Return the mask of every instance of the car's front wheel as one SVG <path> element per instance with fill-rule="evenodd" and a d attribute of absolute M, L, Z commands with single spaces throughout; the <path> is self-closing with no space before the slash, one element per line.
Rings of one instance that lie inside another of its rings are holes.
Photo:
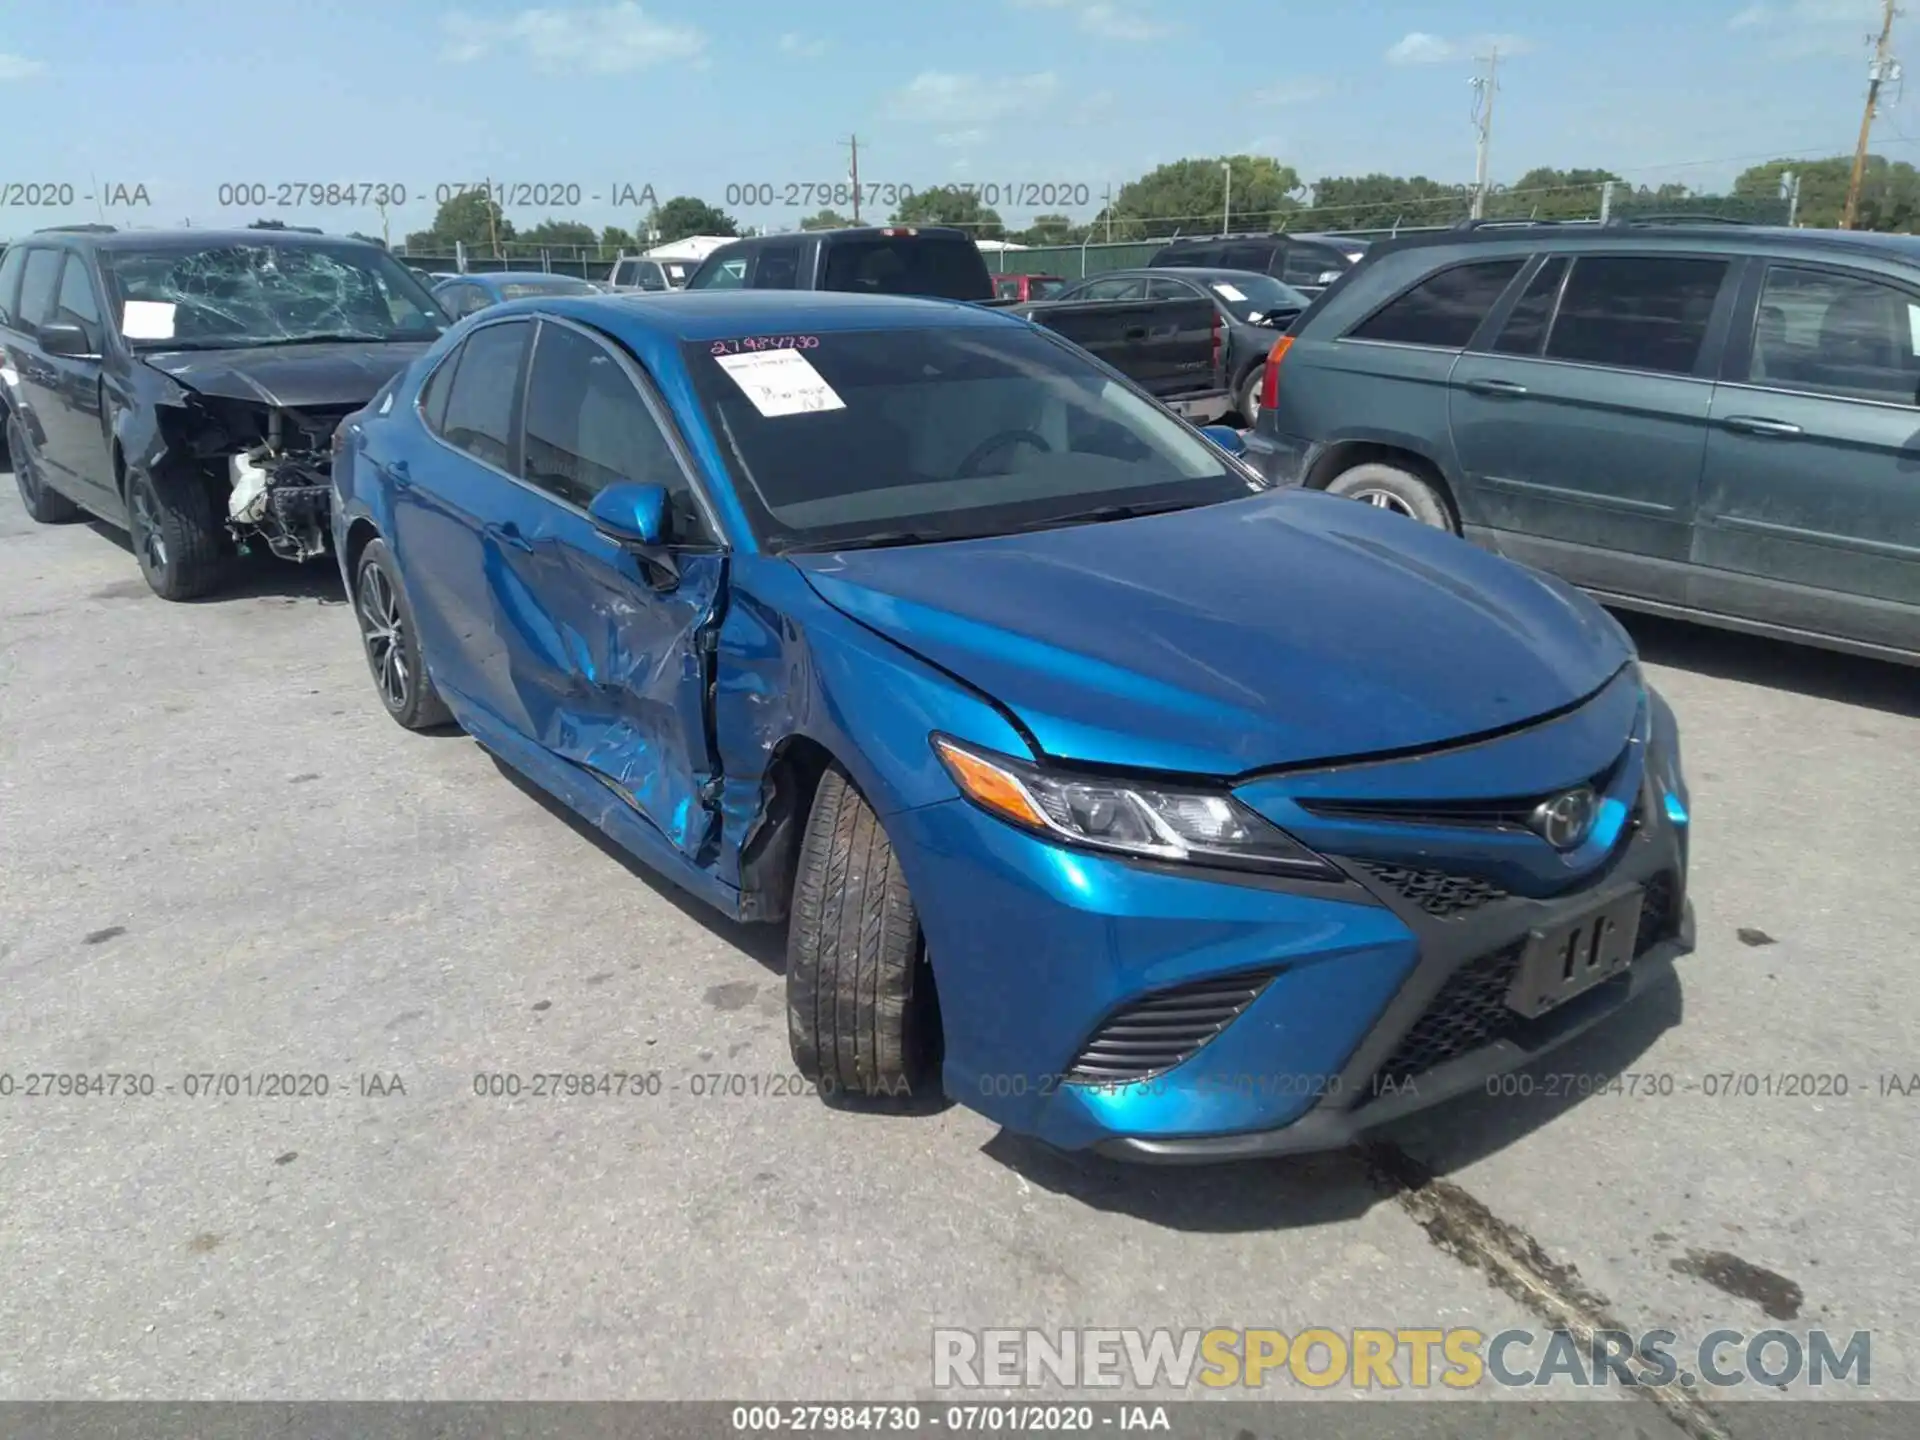
<path fill-rule="evenodd" d="M 28 448 L 24 429 L 17 415 L 9 413 L 6 425 L 6 438 L 11 466 L 23 506 L 30 518 L 41 524 L 66 524 L 82 518 L 84 511 L 66 497 L 47 487 Z"/>
<path fill-rule="evenodd" d="M 1326 487 L 1328 493 L 1352 499 L 1414 519 L 1433 527 L 1458 533 L 1452 510 L 1446 498 L 1433 483 L 1407 469 L 1381 462 L 1367 462 L 1352 467 L 1335 477 Z"/>
<path fill-rule="evenodd" d="M 205 595 L 217 587 L 222 573 L 221 535 L 209 489 L 194 476 L 168 475 L 159 477 L 141 469 L 127 475 L 128 532 L 142 573 L 155 594 L 170 601 L 185 601 Z"/>
<path fill-rule="evenodd" d="M 1256 425 L 1259 411 L 1259 401 L 1264 379 L 1265 364 L 1258 364 L 1253 367 L 1244 378 L 1236 394 L 1236 409 L 1244 427 L 1250 429 Z"/>
<path fill-rule="evenodd" d="M 355 570 L 354 605 L 367 662 L 383 706 L 398 723 L 409 730 L 424 730 L 448 724 L 453 716 L 435 688 L 425 666 L 418 627 L 392 554 L 383 541 L 373 540 L 362 551 Z"/>
<path fill-rule="evenodd" d="M 825 1093 L 843 1097 L 914 1096 L 929 1092 L 938 1083 L 939 1025 L 932 981 L 916 909 L 896 855 L 877 816 L 842 769 L 832 765 L 821 779 L 801 844 L 787 945 L 786 987 L 790 1048 L 797 1069 Z"/>

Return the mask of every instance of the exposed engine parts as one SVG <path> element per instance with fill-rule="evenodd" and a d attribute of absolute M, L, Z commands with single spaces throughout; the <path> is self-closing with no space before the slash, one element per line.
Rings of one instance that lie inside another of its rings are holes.
<path fill-rule="evenodd" d="M 173 455 L 202 465 L 208 481 L 225 492 L 226 528 L 239 546 L 262 542 L 277 557 L 302 562 L 324 556 L 328 547 L 330 441 L 335 427 L 355 406 L 296 409 L 195 395 L 183 409 L 173 429 L 186 428 L 187 434 L 173 436 Z"/>

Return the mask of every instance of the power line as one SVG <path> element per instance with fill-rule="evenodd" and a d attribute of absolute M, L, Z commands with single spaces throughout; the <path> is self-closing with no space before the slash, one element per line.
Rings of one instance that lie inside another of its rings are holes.
<path fill-rule="evenodd" d="M 1889 45 L 1892 28 L 1898 11 L 1894 0 L 1883 0 L 1883 20 L 1870 69 L 1869 85 L 1840 227 L 1849 230 L 1854 228 L 1873 121 L 1875 117 L 1881 86 L 1888 79 L 1898 77 L 1899 64 L 1890 54 Z"/>

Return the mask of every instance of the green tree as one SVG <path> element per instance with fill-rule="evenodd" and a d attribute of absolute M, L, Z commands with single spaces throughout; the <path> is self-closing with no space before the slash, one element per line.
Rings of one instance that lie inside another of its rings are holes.
<path fill-rule="evenodd" d="M 1490 193 L 1485 213 L 1490 218 L 1524 218 L 1552 220 L 1595 218 L 1600 214 L 1605 183 L 1622 178 L 1614 171 L 1602 169 L 1579 169 L 1559 170 L 1548 167 L 1537 167 L 1523 174 L 1517 181 Z"/>
<path fill-rule="evenodd" d="M 655 215 L 653 226 L 658 230 L 661 244 L 696 235 L 723 236 L 731 237 L 739 234 L 736 221 L 705 201 L 691 196 L 676 196 L 661 204 Z"/>
<path fill-rule="evenodd" d="M 406 241 L 408 250 L 451 251 L 457 243 L 484 254 L 494 254 L 494 241 L 504 243 L 515 239 L 515 230 L 497 202 L 485 190 L 472 190 L 453 196 L 439 206 L 430 230 L 408 234 Z"/>
<path fill-rule="evenodd" d="M 1088 227 L 1074 224 L 1068 216 L 1060 214 L 1042 214 L 1035 217 L 1031 225 L 1025 230 L 1013 233 L 1009 238 L 1018 243 L 1031 246 L 1053 246 L 1079 244 L 1087 237 Z"/>
<path fill-rule="evenodd" d="M 1471 199 L 1469 186 L 1444 184 L 1421 175 L 1407 178 L 1374 173 L 1355 177 L 1328 177 L 1314 182 L 1312 204 L 1301 220 L 1331 229 L 1364 229 L 1447 224 L 1469 214 Z"/>
<path fill-rule="evenodd" d="M 636 241 L 635 234 L 615 226 L 606 226 L 601 232 L 599 243 L 602 249 L 617 251 L 633 247 Z"/>
<path fill-rule="evenodd" d="M 593 247 L 599 242 L 591 226 L 578 221 L 558 220 L 549 217 L 520 235 L 521 243 L 551 246 L 568 246 Z"/>
<path fill-rule="evenodd" d="M 1843 216 L 1852 163 L 1850 157 L 1839 156 L 1815 161 L 1780 159 L 1751 167 L 1735 179 L 1732 189 L 1733 197 L 1755 203 L 1778 201 L 1783 174 L 1790 171 L 1799 178 L 1798 223 L 1815 228 L 1837 228 Z M 1885 156 L 1869 155 L 1864 169 L 1856 229 L 1910 232 L 1920 221 L 1920 173 L 1906 161 L 1890 162 Z"/>
<path fill-rule="evenodd" d="M 1166 164 L 1123 186 L 1113 202 L 1115 239 L 1140 239 L 1219 231 L 1223 223 L 1235 231 L 1279 229 L 1301 206 L 1299 195 L 1303 187 L 1295 170 L 1270 157 L 1244 155 L 1185 159 Z"/>
<path fill-rule="evenodd" d="M 845 228 L 852 225 L 851 219 L 829 208 L 823 208 L 810 217 L 801 220 L 800 229 L 804 231 L 813 231 Z"/>
<path fill-rule="evenodd" d="M 977 192 L 959 185 L 944 185 L 916 192 L 904 199 L 891 217 L 892 223 L 907 225 L 949 225 L 963 228 L 976 239 L 1001 239 L 1006 233 L 1004 222 L 995 210 L 982 204 Z"/>

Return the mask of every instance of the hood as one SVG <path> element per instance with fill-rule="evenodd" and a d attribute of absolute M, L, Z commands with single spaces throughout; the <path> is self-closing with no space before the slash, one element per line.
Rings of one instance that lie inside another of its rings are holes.
<path fill-rule="evenodd" d="M 1220 775 L 1432 746 L 1517 725 L 1590 696 L 1632 657 L 1623 633 L 1605 611 L 1570 587 L 1394 513 L 1313 492 L 1285 491 L 1176 513 L 972 541 L 790 557 L 829 604 L 986 693 L 1015 713 L 1051 757 L 1130 768 Z"/>
<path fill-rule="evenodd" d="M 337 344 L 270 346 L 216 350 L 142 352 L 140 360 L 199 393 L 288 408 L 358 406 L 369 400 L 387 380 L 430 347 L 431 342 L 345 342 Z"/>

